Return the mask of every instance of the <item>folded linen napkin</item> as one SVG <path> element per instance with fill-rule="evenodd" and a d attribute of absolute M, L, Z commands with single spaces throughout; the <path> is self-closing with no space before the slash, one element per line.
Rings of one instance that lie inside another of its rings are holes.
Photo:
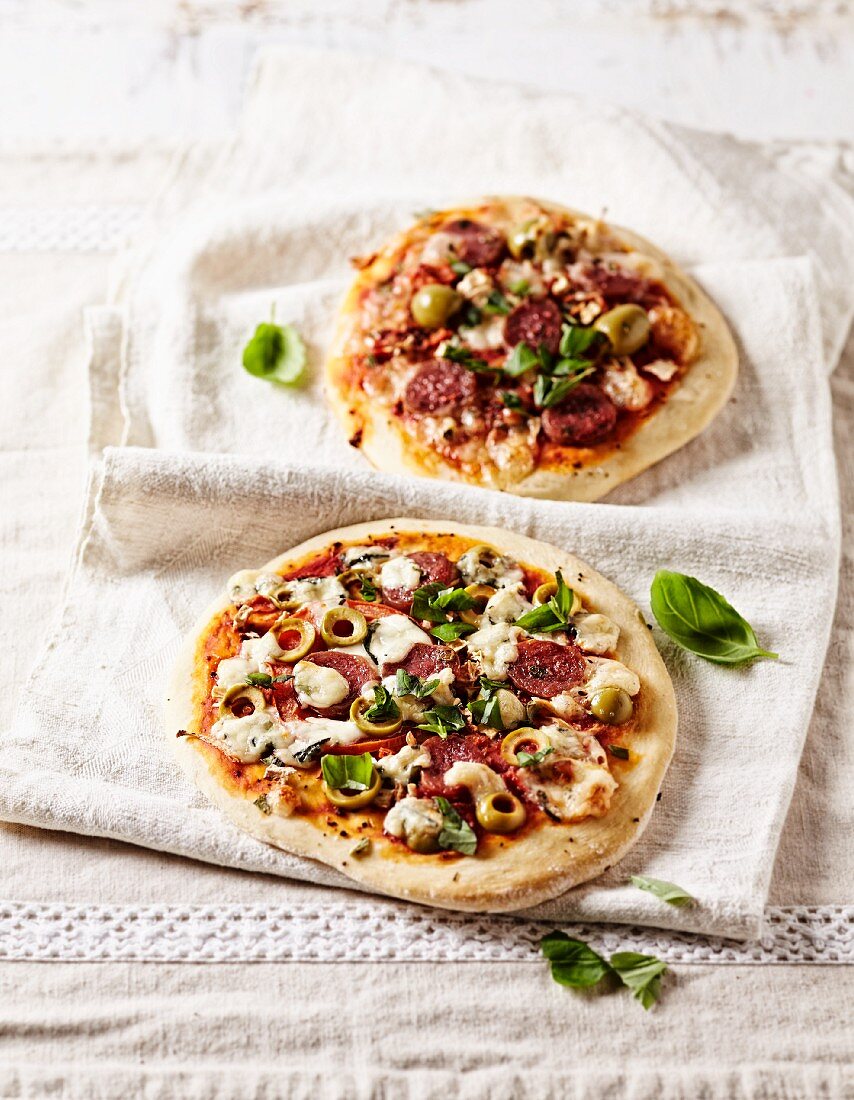
<path fill-rule="evenodd" d="M 29 824 L 113 837 L 226 865 L 344 886 L 347 880 L 314 862 L 292 857 L 240 833 L 200 796 L 169 761 L 161 715 L 166 678 L 181 638 L 232 570 L 261 563 L 280 550 L 331 527 L 398 514 L 496 524 L 572 549 L 615 580 L 644 607 L 653 572 L 661 566 L 695 573 L 727 595 L 782 658 L 739 670 L 707 665 L 655 633 L 677 687 L 681 732 L 661 802 L 644 837 L 624 861 L 597 881 L 528 912 L 535 917 L 642 923 L 736 937 L 757 935 L 775 853 L 822 664 L 835 595 L 835 547 L 798 516 L 756 516 L 712 509 L 687 516 L 681 507 L 631 508 L 527 501 L 463 486 L 438 491 L 430 481 L 319 467 L 294 468 L 267 459 L 109 448 L 90 488 L 92 505 L 63 610 L 28 683 L 13 728 L 0 743 L 0 818 Z M 625 884 L 631 871 L 676 881 L 699 898 L 695 909 L 673 909 Z"/>

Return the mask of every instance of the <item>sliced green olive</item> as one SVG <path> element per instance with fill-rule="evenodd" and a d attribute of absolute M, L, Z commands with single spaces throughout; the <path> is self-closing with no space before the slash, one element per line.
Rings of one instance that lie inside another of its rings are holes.
<path fill-rule="evenodd" d="M 616 307 L 601 315 L 594 323 L 594 328 L 605 335 L 611 344 L 615 355 L 630 355 L 639 349 L 648 339 L 651 327 L 648 315 L 644 309 L 635 304 L 625 304 Z"/>
<path fill-rule="evenodd" d="M 547 220 L 543 218 L 533 218 L 510 229 L 508 236 L 508 248 L 512 256 L 516 259 L 529 258 L 533 256 L 537 247 L 538 238 L 545 232 L 548 226 Z"/>
<path fill-rule="evenodd" d="M 271 631 L 277 643 L 283 651 L 276 659 L 291 663 L 296 662 L 307 654 L 311 650 L 316 638 L 316 631 L 314 625 L 306 620 L 294 617 L 282 616 L 274 625 Z"/>
<path fill-rule="evenodd" d="M 478 822 L 487 831 L 497 833 L 509 833 L 519 829 L 526 819 L 526 811 L 521 801 L 514 795 L 507 791 L 493 791 L 476 800 L 475 811 Z"/>
<path fill-rule="evenodd" d="M 497 590 L 492 586 L 480 584 L 471 584 L 465 587 L 465 592 L 476 601 L 474 608 L 460 612 L 460 618 L 468 624 L 477 625 L 478 617 L 482 614 L 489 599 Z"/>
<path fill-rule="evenodd" d="M 227 691 L 220 701 L 219 712 L 220 717 L 229 717 L 238 718 L 245 717 L 265 708 L 266 700 L 261 690 L 255 687 L 240 685 L 235 685 Z"/>
<path fill-rule="evenodd" d="M 556 581 L 550 581 L 538 586 L 533 595 L 533 603 L 535 607 L 543 604 L 557 594 L 557 585 Z M 577 593 L 573 589 L 573 600 L 570 614 L 575 614 L 581 609 L 582 605 L 581 601 Z"/>
<path fill-rule="evenodd" d="M 410 310 L 413 318 L 418 325 L 430 329 L 442 328 L 454 312 L 462 305 L 463 297 L 451 287 L 437 283 L 427 284 L 419 289 L 411 299 Z"/>
<path fill-rule="evenodd" d="M 350 709 L 350 719 L 355 723 L 357 727 L 365 732 L 382 736 L 392 734 L 401 727 L 403 720 L 401 716 L 380 721 L 373 721 L 366 718 L 364 712 L 373 705 L 371 701 L 359 695 L 353 702 Z"/>
<path fill-rule="evenodd" d="M 406 834 L 405 839 L 406 845 L 413 851 L 420 854 L 430 854 L 439 851 L 438 835 L 428 831 L 420 831 L 413 834 Z"/>
<path fill-rule="evenodd" d="M 529 722 L 534 723 L 538 723 L 551 722 L 555 720 L 556 714 L 554 709 L 548 701 L 540 699 L 533 699 L 526 706 L 526 711 Z"/>
<path fill-rule="evenodd" d="M 506 761 L 514 765 L 518 764 L 517 752 L 521 750 L 532 753 L 538 752 L 549 747 L 550 743 L 547 737 L 541 730 L 531 727 L 523 727 L 505 736 L 501 743 L 501 752 Z"/>
<path fill-rule="evenodd" d="M 356 644 L 364 640 L 367 634 L 367 620 L 361 612 L 348 607 L 335 607 L 326 611 L 321 622 L 320 629 L 321 636 L 326 643 L 331 646 L 347 646 Z"/>
<path fill-rule="evenodd" d="M 600 721 L 610 724 L 617 725 L 625 723 L 633 716 L 633 701 L 627 692 L 617 687 L 604 687 L 595 693 L 590 700 L 590 710 Z"/>
<path fill-rule="evenodd" d="M 379 772 L 373 767 L 372 772 L 372 780 L 370 786 L 365 791 L 348 791 L 344 789 L 330 788 L 324 780 L 322 786 L 327 799 L 334 805 L 343 809 L 358 809 L 367 806 L 376 796 L 380 790 L 382 781 Z"/>

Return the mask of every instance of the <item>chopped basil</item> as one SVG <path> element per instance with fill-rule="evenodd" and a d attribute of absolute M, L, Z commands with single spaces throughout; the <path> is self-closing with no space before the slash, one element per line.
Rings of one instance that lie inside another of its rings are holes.
<path fill-rule="evenodd" d="M 584 355 L 597 342 L 599 335 L 598 331 L 592 327 L 588 327 L 567 323 L 563 325 L 559 351 L 561 356 L 567 358 L 578 358 Z"/>
<path fill-rule="evenodd" d="M 633 875 L 630 880 L 632 884 L 640 889 L 651 893 L 668 904 L 680 907 L 693 905 L 695 899 L 683 889 L 674 883 L 642 875 Z"/>
<path fill-rule="evenodd" d="M 506 315 L 510 313 L 512 307 L 502 292 L 497 289 L 493 289 L 489 294 L 483 308 L 484 312 L 491 315 Z"/>
<path fill-rule="evenodd" d="M 540 374 L 535 381 L 533 396 L 535 406 L 539 408 L 552 408 L 565 398 L 583 379 L 593 372 L 594 368 L 588 365 L 581 370 L 571 376 L 556 379 L 552 376 Z"/>
<path fill-rule="evenodd" d="M 273 677 L 269 674 L 258 672 L 252 672 L 247 675 L 245 679 L 245 683 L 250 686 L 261 687 L 270 687 L 273 682 Z"/>
<path fill-rule="evenodd" d="M 667 971 L 667 964 L 653 956 L 632 952 L 617 952 L 610 957 L 610 965 L 623 984 L 632 991 L 634 997 L 648 1010 L 660 997 L 661 976 Z"/>
<path fill-rule="evenodd" d="M 425 683 L 417 676 L 409 673 L 403 669 L 398 669 L 396 673 L 396 691 L 399 696 L 411 695 L 419 699 L 429 696 L 442 682 L 438 679 L 432 679 Z"/>
<path fill-rule="evenodd" d="M 482 321 L 482 313 L 472 302 L 466 302 L 463 306 L 461 312 L 461 324 L 465 327 L 475 327 Z"/>
<path fill-rule="evenodd" d="M 516 281 L 509 286 L 511 293 L 521 296 L 526 296 L 530 289 L 530 282 L 526 279 L 523 278 Z"/>
<path fill-rule="evenodd" d="M 423 721 L 417 728 L 435 733 L 442 739 L 447 738 L 449 732 L 463 730 L 466 726 L 466 719 L 457 706 L 437 705 L 436 707 L 425 712 L 423 716 Z"/>
<path fill-rule="evenodd" d="M 360 579 L 360 587 L 359 591 L 360 599 L 365 602 L 375 602 L 378 598 L 378 591 L 372 579 L 368 577 L 364 577 Z"/>
<path fill-rule="evenodd" d="M 374 700 L 372 705 L 364 711 L 364 718 L 371 722 L 378 722 L 399 717 L 400 711 L 390 692 L 383 685 L 377 685 L 374 689 Z"/>
<path fill-rule="evenodd" d="M 467 369 L 476 372 L 493 371 L 497 369 L 484 360 L 475 356 L 469 347 L 456 346 L 446 342 L 437 349 L 437 354 L 442 358 L 457 363 Z"/>
<path fill-rule="evenodd" d="M 480 687 L 480 697 L 469 704 L 469 709 L 473 719 L 476 724 L 503 731 L 505 727 L 501 715 L 497 691 L 505 686 L 503 682 L 494 680 L 481 676 L 478 680 Z"/>
<path fill-rule="evenodd" d="M 463 276 L 469 273 L 472 269 L 471 265 L 462 260 L 456 259 L 452 261 L 448 264 L 453 272 L 458 275 Z"/>
<path fill-rule="evenodd" d="M 679 645 L 705 659 L 716 663 L 737 665 L 758 658 L 776 659 L 778 654 L 760 648 L 753 628 L 721 594 L 693 577 L 680 573 L 661 570 L 656 574 L 651 587 L 651 607 L 657 621 L 668 636 Z"/>
<path fill-rule="evenodd" d="M 298 763 L 306 763 L 318 757 L 330 738 L 324 738 L 293 754 Z"/>
<path fill-rule="evenodd" d="M 293 679 L 293 675 L 289 673 L 287 674 L 281 674 L 277 675 L 272 678 L 272 683 L 286 683 Z"/>
<path fill-rule="evenodd" d="M 254 800 L 254 805 L 258 808 L 260 812 L 266 815 L 271 815 L 272 810 L 267 800 L 267 796 L 263 794 Z"/>
<path fill-rule="evenodd" d="M 545 957 L 550 961 L 552 978 L 558 983 L 577 989 L 587 989 L 597 984 L 610 970 L 608 963 L 583 941 L 568 937 L 565 933 L 557 931 L 549 934 L 542 938 L 540 946 Z"/>
<path fill-rule="evenodd" d="M 448 612 L 468 610 L 476 606 L 476 602 L 464 589 L 449 587 L 433 582 L 416 590 L 413 596 L 411 612 L 413 618 L 438 623 L 445 623 L 448 619 Z"/>
<path fill-rule="evenodd" d="M 505 391 L 500 391 L 499 396 L 503 404 L 508 408 L 516 410 L 522 410 L 524 407 L 522 400 L 516 393 Z"/>
<path fill-rule="evenodd" d="M 321 762 L 321 767 L 323 778 L 329 788 L 344 789 L 358 791 L 368 790 L 374 778 L 374 764 L 369 752 L 358 755 L 323 755 Z"/>
<path fill-rule="evenodd" d="M 557 591 L 547 602 L 536 607 L 522 615 L 514 624 L 529 633 L 548 632 L 565 629 L 570 625 L 569 621 L 574 600 L 573 591 L 564 582 L 560 570 L 555 573 Z"/>
<path fill-rule="evenodd" d="M 243 351 L 242 362 L 246 371 L 256 377 L 284 384 L 291 384 L 299 380 L 303 372 L 306 360 L 306 351 L 304 343 L 292 325 L 281 326 L 271 322 L 259 324 Z"/>
<path fill-rule="evenodd" d="M 459 622 L 448 622 L 435 627 L 431 629 L 430 633 L 444 642 L 452 642 L 467 634 L 475 631 L 475 625 Z"/>
<path fill-rule="evenodd" d="M 372 847 L 372 843 L 371 839 L 367 837 L 362 837 L 350 851 L 350 855 L 354 858 L 360 859 L 369 853 Z"/>
<path fill-rule="evenodd" d="M 438 845 L 444 849 L 452 849 L 467 855 L 474 855 L 477 845 L 477 837 L 473 830 L 445 798 L 438 796 L 435 800 L 443 816 L 443 826 L 438 838 Z"/>
<path fill-rule="evenodd" d="M 554 752 L 553 746 L 548 746 L 532 754 L 523 750 L 516 753 L 517 766 L 522 767 L 529 767 L 539 765 L 550 754 Z"/>
<path fill-rule="evenodd" d="M 616 744 L 609 744 L 607 747 L 607 751 L 616 758 L 624 760 L 628 760 L 630 755 L 627 747 Z"/>
<path fill-rule="evenodd" d="M 537 368 L 540 364 L 539 356 L 527 343 L 521 342 L 514 347 L 504 364 L 504 372 L 512 377 L 518 377 L 529 371 Z"/>

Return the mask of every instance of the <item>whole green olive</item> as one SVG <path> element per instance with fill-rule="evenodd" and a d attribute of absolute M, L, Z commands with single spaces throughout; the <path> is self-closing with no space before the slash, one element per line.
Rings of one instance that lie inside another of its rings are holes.
<path fill-rule="evenodd" d="M 631 697 L 622 689 L 615 687 L 604 687 L 595 693 L 590 700 L 590 710 L 599 720 L 608 724 L 617 725 L 625 723 L 631 718 L 633 711 L 633 705 Z"/>
<path fill-rule="evenodd" d="M 451 287 L 441 284 L 436 283 L 423 285 L 410 300 L 410 311 L 417 324 L 425 328 L 434 329 L 442 327 L 463 302 L 462 296 Z"/>
<path fill-rule="evenodd" d="M 605 335 L 611 344 L 615 355 L 629 355 L 635 352 L 647 341 L 650 331 L 650 323 L 646 310 L 635 304 L 623 304 L 612 309 L 601 315 L 594 323 L 594 328 Z"/>

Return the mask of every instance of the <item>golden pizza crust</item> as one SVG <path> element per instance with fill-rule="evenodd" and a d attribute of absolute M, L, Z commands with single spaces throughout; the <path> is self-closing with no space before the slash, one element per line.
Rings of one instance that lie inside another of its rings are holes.
<path fill-rule="evenodd" d="M 456 217 L 475 218 L 489 206 L 497 204 L 511 215 L 532 202 L 546 210 L 569 215 L 578 223 L 611 234 L 630 249 L 633 270 L 659 280 L 692 318 L 700 330 L 700 351 L 666 401 L 616 448 L 576 449 L 582 464 L 576 470 L 569 461 L 556 468 L 539 467 L 521 481 L 495 486 L 485 480 L 476 483 L 499 488 L 520 496 L 593 502 L 686 444 L 705 429 L 729 399 L 738 371 L 738 355 L 733 337 L 721 313 L 699 286 L 657 247 L 631 231 L 599 221 L 559 204 L 522 197 L 498 197 L 432 214 L 430 224 Z M 392 266 L 392 257 L 423 234 L 424 226 L 417 224 L 399 234 L 358 274 L 341 307 L 338 325 L 326 365 L 326 395 L 346 429 L 347 435 L 379 470 L 396 473 L 404 469 L 418 475 L 457 481 L 472 481 L 442 457 L 407 434 L 393 415 L 349 384 L 349 348 L 359 328 L 359 298 L 366 288 L 386 278 Z"/>
<path fill-rule="evenodd" d="M 621 628 L 616 657 L 638 674 L 641 682 L 631 736 L 632 763 L 610 760 L 611 770 L 619 784 L 606 816 L 573 824 L 544 824 L 518 837 L 490 837 L 473 858 L 453 854 L 419 855 L 387 838 L 374 838 L 370 851 L 358 860 L 350 854 L 359 835 L 350 829 L 348 839 L 338 835 L 348 818 L 339 818 L 334 828 L 326 824 L 326 815 L 281 817 L 261 814 L 251 799 L 223 786 L 210 769 L 196 738 L 176 737 L 176 731 L 197 729 L 200 701 L 206 690 L 207 667 L 199 657 L 210 622 L 231 605 L 225 594 L 205 612 L 186 641 L 175 666 L 165 710 L 165 732 L 180 761 L 204 793 L 240 827 L 257 838 L 295 854 L 323 861 L 357 882 L 388 895 L 450 909 L 497 912 L 524 908 L 554 897 L 604 871 L 621 858 L 641 834 L 649 818 L 674 749 L 677 724 L 676 704 L 672 683 L 639 608 L 611 582 L 565 550 L 496 528 L 402 518 L 351 526 L 314 537 L 263 566 L 263 572 L 279 572 L 293 562 L 328 548 L 335 541 L 358 544 L 370 538 L 405 532 L 446 533 L 492 545 L 520 562 L 553 572 L 559 568 L 581 597 L 586 609 L 606 614 Z M 357 821 L 363 816 L 354 810 L 348 820 Z"/>

